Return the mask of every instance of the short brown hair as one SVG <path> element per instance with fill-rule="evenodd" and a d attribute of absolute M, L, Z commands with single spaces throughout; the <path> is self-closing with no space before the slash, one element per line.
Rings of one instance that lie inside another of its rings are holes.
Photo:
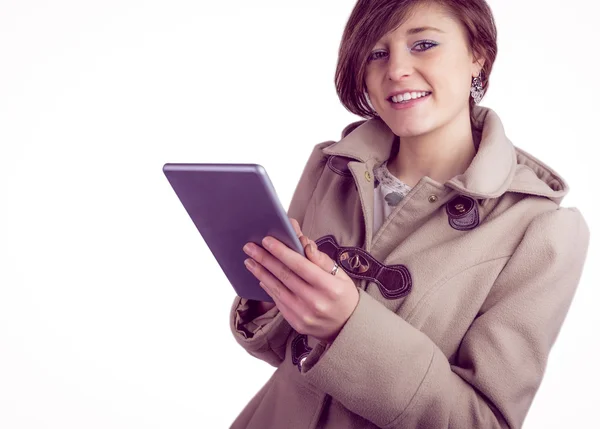
<path fill-rule="evenodd" d="M 436 3 L 444 7 L 458 20 L 464 25 L 471 51 L 485 60 L 481 75 L 484 94 L 488 87 L 489 78 L 497 53 L 497 34 L 495 22 L 490 8 L 484 0 L 358 0 L 347 22 L 340 45 L 335 78 L 336 91 L 342 103 L 350 112 L 365 118 L 372 118 L 377 114 L 369 105 L 365 95 L 366 87 L 364 83 L 367 59 L 371 49 L 379 39 L 405 21 L 416 6 L 421 4 Z M 474 122 L 473 113 L 474 99 L 470 97 L 471 122 Z"/>

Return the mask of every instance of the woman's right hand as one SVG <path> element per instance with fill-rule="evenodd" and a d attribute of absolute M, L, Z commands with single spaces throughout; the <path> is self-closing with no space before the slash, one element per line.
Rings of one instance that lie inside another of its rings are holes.
<path fill-rule="evenodd" d="M 259 301 L 253 301 L 252 303 L 255 307 L 255 318 L 259 316 L 264 314 L 271 309 L 277 305 L 273 302 Z M 295 218 L 289 218 L 292 225 L 304 249 L 310 242 L 307 237 L 303 235 L 299 224 Z"/>

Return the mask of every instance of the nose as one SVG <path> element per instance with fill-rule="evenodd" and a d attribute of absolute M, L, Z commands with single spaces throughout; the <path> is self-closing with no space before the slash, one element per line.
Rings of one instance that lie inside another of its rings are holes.
<path fill-rule="evenodd" d="M 400 48 L 390 52 L 388 62 L 387 75 L 390 80 L 400 80 L 404 77 L 410 76 L 413 71 L 413 65 L 411 56 L 409 52 L 405 49 Z"/>

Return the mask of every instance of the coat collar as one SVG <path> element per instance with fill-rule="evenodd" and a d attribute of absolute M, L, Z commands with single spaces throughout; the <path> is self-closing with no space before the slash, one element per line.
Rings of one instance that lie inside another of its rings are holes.
<path fill-rule="evenodd" d="M 501 120 L 492 109 L 477 105 L 474 108 L 474 117 L 481 132 L 474 135 L 480 140 L 476 154 L 466 171 L 447 180 L 443 185 L 454 189 L 461 194 L 484 200 L 498 197 L 506 192 L 515 192 L 546 197 L 559 204 L 569 190 L 567 183 L 559 174 L 534 156 L 513 145 L 506 135 Z M 344 128 L 341 140 L 323 149 L 324 154 L 348 157 L 364 163 L 373 160 L 378 163 L 389 159 L 396 136 L 379 116 L 371 119 L 354 122 Z"/>

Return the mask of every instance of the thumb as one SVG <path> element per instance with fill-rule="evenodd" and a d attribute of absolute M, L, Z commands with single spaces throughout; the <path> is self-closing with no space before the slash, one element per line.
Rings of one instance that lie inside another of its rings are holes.
<path fill-rule="evenodd" d="M 308 244 L 305 248 L 305 251 L 310 261 L 317 265 L 329 274 L 333 270 L 335 261 L 327 254 L 318 250 L 316 243 L 312 240 L 308 240 Z M 341 267 L 339 267 L 335 277 L 343 277 L 349 279 L 348 275 L 345 272 Z"/>
<path fill-rule="evenodd" d="M 289 217 L 290 220 L 295 230 L 304 249 L 305 254 L 310 261 L 317 265 L 325 271 L 329 273 L 331 272 L 334 266 L 334 262 L 329 255 L 318 250 L 318 247 L 314 241 L 309 239 L 307 236 L 303 235 L 299 224 L 296 219 Z M 343 269 L 338 268 L 336 275 L 348 279 L 350 279 Z"/>
<path fill-rule="evenodd" d="M 310 241 L 302 232 L 299 224 L 297 220 L 293 218 L 289 217 L 291 223 L 302 246 L 306 255 L 307 254 L 309 253 L 308 246 Z"/>

